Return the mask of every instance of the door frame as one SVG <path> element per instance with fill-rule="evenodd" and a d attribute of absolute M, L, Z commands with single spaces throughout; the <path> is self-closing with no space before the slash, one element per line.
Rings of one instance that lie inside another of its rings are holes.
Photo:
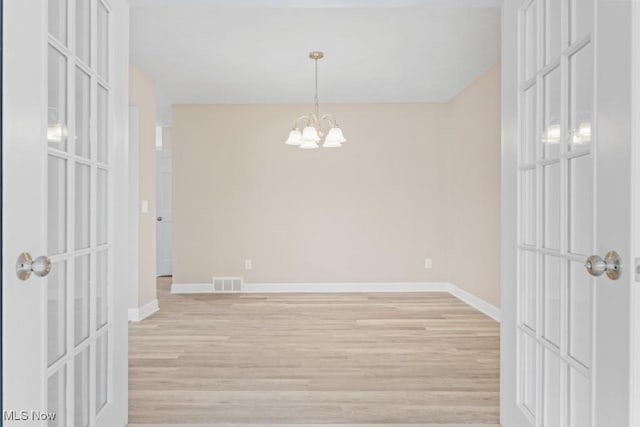
<path fill-rule="evenodd" d="M 632 254 L 637 266 L 640 258 L 640 0 L 632 0 L 632 68 L 631 72 L 632 78 L 632 147 L 631 165 L 632 187 L 632 222 L 631 226 L 632 234 Z M 631 365 L 630 388 L 631 392 L 630 417 L 631 425 L 640 425 L 640 285 L 640 281 L 637 277 L 631 284 L 631 323 Z M 629 266 L 628 271 L 634 275 L 635 266 Z"/>
<path fill-rule="evenodd" d="M 0 0 L 0 100 L 3 99 L 3 76 L 4 48 L 4 13 L 4 0 Z M 3 205 L 3 161 L 3 103 L 0 101 L 0 215 L 4 216 Z M 3 334 L 3 292 L 0 291 L 0 366 L 2 366 L 4 361 L 3 344 L 4 339 Z M 4 415 L 3 381 L 0 381 L 0 414 Z M 0 260 L 4 258 L 4 245 L 2 244 L 4 236 L 2 227 L 0 224 Z M 0 278 L 3 277 L 3 263 L 0 262 Z"/>
<path fill-rule="evenodd" d="M 113 218 L 114 230 L 122 230 L 122 233 L 113 233 L 114 263 L 118 268 L 113 268 L 113 302 L 114 306 L 113 317 L 114 345 L 119 347 L 118 351 L 112 351 L 112 360 L 110 366 L 113 373 L 113 390 L 110 396 L 114 406 L 117 419 L 109 421 L 103 425 L 124 426 L 128 424 L 128 318 L 129 288 L 132 286 L 130 272 L 132 258 L 137 260 L 138 255 L 130 246 L 129 237 L 132 231 L 132 226 L 129 215 L 129 202 L 128 192 L 130 179 L 129 122 L 129 60 L 130 38 L 130 7 L 129 0 L 112 2 L 113 11 L 119 14 L 119 18 L 111 28 L 113 32 L 112 38 L 111 57 L 113 61 L 113 86 L 113 100 L 112 115 L 113 131 L 112 135 L 113 147 L 113 188 L 112 193 L 114 220 Z"/>
<path fill-rule="evenodd" d="M 139 129 L 139 108 L 135 105 L 128 104 L 128 137 L 129 163 L 128 167 L 129 177 L 129 184 L 128 195 L 129 205 L 128 209 L 129 223 L 129 236 L 128 236 L 130 255 L 129 268 L 130 285 L 127 305 L 128 309 L 128 320 L 136 320 L 137 316 L 134 312 L 138 310 L 139 306 L 139 236 Z"/>
<path fill-rule="evenodd" d="M 518 41 L 515 37 L 506 39 L 503 35 L 501 50 L 501 140 L 501 251 L 500 282 L 501 302 L 500 343 L 500 424 L 507 427 L 528 424 L 523 414 L 517 414 L 523 419 L 513 419 L 509 409 L 516 406 L 518 393 L 516 383 L 510 376 L 517 373 L 517 349 L 509 347 L 515 343 L 517 325 L 504 319 L 516 319 L 517 304 L 504 304 L 505 301 L 517 301 L 516 293 L 517 273 L 517 253 L 513 250 L 517 245 L 517 168 L 518 160 L 517 143 L 517 118 L 518 106 L 516 97 L 511 96 L 514 92 L 508 89 L 517 87 Z M 518 34 L 518 21 L 511 18 L 517 15 L 516 2 L 503 2 L 501 10 L 501 34 Z"/>

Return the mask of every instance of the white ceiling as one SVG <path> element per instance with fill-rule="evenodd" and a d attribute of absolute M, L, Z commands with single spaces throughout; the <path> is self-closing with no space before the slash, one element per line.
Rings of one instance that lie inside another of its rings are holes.
<path fill-rule="evenodd" d="M 324 50 L 325 58 L 319 62 L 320 102 L 444 102 L 449 100 L 498 61 L 500 54 L 500 0 L 243 0 L 132 0 L 131 23 L 132 61 L 151 76 L 168 103 L 305 103 L 313 100 L 313 61 L 307 58 L 310 50 Z"/>

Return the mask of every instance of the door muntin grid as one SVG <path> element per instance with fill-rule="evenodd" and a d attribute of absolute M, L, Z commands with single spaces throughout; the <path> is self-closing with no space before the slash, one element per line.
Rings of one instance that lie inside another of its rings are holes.
<path fill-rule="evenodd" d="M 591 424 L 592 386 L 593 280 L 584 272 L 583 261 L 594 250 L 594 159 L 592 148 L 594 82 L 593 77 L 594 58 L 591 37 L 594 0 L 524 0 L 521 6 L 518 19 L 518 73 L 519 77 L 518 144 L 518 335 L 518 404 L 534 426 L 586 426 Z"/>
<path fill-rule="evenodd" d="M 111 165 L 109 158 L 111 135 L 109 127 L 110 105 L 110 85 L 108 80 L 110 8 L 104 0 L 47 0 L 49 32 L 48 31 L 47 124 L 46 140 L 48 161 L 47 198 L 47 240 L 54 267 L 47 282 L 45 339 L 47 352 L 45 359 L 48 410 L 58 413 L 57 419 L 47 424 L 53 426 L 93 426 L 100 415 L 100 411 L 108 404 L 113 375 L 110 368 L 112 291 L 111 232 Z"/>

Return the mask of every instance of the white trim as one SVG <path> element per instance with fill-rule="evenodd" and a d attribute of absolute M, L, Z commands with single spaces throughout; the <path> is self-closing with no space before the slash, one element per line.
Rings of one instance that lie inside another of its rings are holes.
<path fill-rule="evenodd" d="M 113 166 L 111 170 L 113 187 L 113 226 L 110 232 L 113 239 L 113 251 L 112 260 L 113 286 L 112 327 L 108 342 L 108 359 L 109 378 L 108 403 L 100 412 L 95 421 L 95 427 L 126 426 L 128 418 L 128 314 L 132 269 L 135 264 L 130 261 L 137 260 L 138 254 L 132 251 L 128 233 L 132 232 L 129 211 L 128 187 L 130 187 L 129 128 L 128 102 L 129 96 L 129 50 L 130 34 L 129 5 L 123 0 L 110 0 L 109 27 L 110 43 L 109 47 L 110 55 L 109 63 L 112 95 L 111 102 L 111 116 L 112 132 L 110 136 Z"/>
<path fill-rule="evenodd" d="M 498 322 L 500 322 L 500 308 L 493 305 L 451 283 L 445 282 L 355 282 L 347 283 L 333 282 L 331 283 L 244 283 L 241 293 L 356 293 L 360 292 L 371 293 L 397 293 L 432 292 L 446 292 Z M 213 285 L 209 283 L 188 283 L 184 284 L 174 283 L 171 288 L 171 294 L 188 294 L 213 293 Z"/>
<path fill-rule="evenodd" d="M 137 307 L 139 294 L 139 187 L 139 108 L 134 105 L 129 105 L 128 114 L 129 119 L 128 128 L 128 140 L 129 144 L 128 148 L 129 162 L 128 166 L 129 170 L 128 195 L 129 244 L 130 252 L 130 282 L 128 307 Z"/>
<path fill-rule="evenodd" d="M 209 293 L 213 293 L 213 283 L 186 283 L 182 284 L 178 283 L 173 283 L 171 287 L 171 294 L 188 294 Z"/>
<path fill-rule="evenodd" d="M 159 310 L 158 300 L 156 299 L 137 309 L 128 309 L 128 320 L 136 322 L 141 321 L 153 314 Z"/>
<path fill-rule="evenodd" d="M 440 7 L 455 8 L 498 7 L 502 5 L 503 0 L 395 0 L 391 1 L 385 0 L 370 0 L 366 1 L 356 0 L 247 0 L 240 2 L 236 0 L 130 0 L 132 8 L 146 7 L 202 6 L 224 8 L 311 8 L 315 9 L 330 8 L 350 9 L 357 8 L 380 8 L 384 9 L 395 8 L 425 8 Z"/>
<path fill-rule="evenodd" d="M 448 291 L 449 293 L 468 305 L 483 313 L 497 322 L 500 323 L 500 308 L 499 308 L 476 296 L 462 289 L 455 285 L 450 283 Z"/>
<path fill-rule="evenodd" d="M 242 293 L 343 293 L 366 292 L 448 292 L 449 288 L 449 283 L 393 282 L 364 282 L 348 283 L 335 282 L 331 283 L 244 283 Z"/>
<path fill-rule="evenodd" d="M 633 0 L 632 5 L 632 59 L 632 91 L 631 95 L 632 111 L 631 176 L 632 200 L 631 204 L 632 212 L 631 234 L 632 238 L 631 246 L 634 259 L 640 256 L 640 222 L 638 218 L 640 211 L 640 85 L 640 0 Z M 631 315 L 630 336 L 631 340 L 630 369 L 630 425 L 640 425 L 640 288 L 640 283 L 631 276 L 631 306 L 630 311 Z"/>

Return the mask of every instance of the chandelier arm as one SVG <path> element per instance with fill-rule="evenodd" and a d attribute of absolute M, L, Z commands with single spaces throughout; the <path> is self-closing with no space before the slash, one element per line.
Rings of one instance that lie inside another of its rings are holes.
<path fill-rule="evenodd" d="M 336 121 L 333 115 L 331 114 L 325 114 L 321 116 L 321 120 L 325 120 L 329 123 L 331 127 L 336 127 L 338 126 Z"/>
<path fill-rule="evenodd" d="M 323 135 L 327 135 L 331 128 L 335 127 L 335 120 L 332 120 L 333 116 L 329 114 L 324 114 L 326 115 L 323 115 L 319 118 L 318 127 L 319 132 Z M 329 124 L 328 129 L 325 133 L 322 129 L 322 124 L 326 122 L 327 123 Z"/>
<path fill-rule="evenodd" d="M 299 121 L 304 119 L 308 121 L 309 120 L 309 116 L 305 115 L 301 115 L 303 116 L 298 117 L 294 123 L 294 129 L 299 129 L 299 125 L 298 127 Z"/>

